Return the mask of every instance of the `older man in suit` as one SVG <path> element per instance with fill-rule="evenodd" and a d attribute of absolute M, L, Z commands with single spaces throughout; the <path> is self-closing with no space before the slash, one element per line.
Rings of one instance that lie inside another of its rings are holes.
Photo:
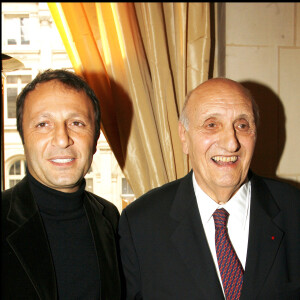
<path fill-rule="evenodd" d="M 24 145 L 27 167 L 27 174 L 24 179 L 12 188 L 2 193 L 1 206 L 2 213 L 1 220 L 2 239 L 1 243 L 1 299 L 37 299 L 44 300 L 67 299 L 88 299 L 119 300 L 121 296 L 121 283 L 119 269 L 119 256 L 117 242 L 117 226 L 119 218 L 119 212 L 113 204 L 85 190 L 85 182 L 84 177 L 90 168 L 100 132 L 100 109 L 97 97 L 84 80 L 72 72 L 61 70 L 48 70 L 40 74 L 24 88 L 17 100 L 17 127 Z"/>
<path fill-rule="evenodd" d="M 184 177 L 148 192 L 126 208 L 122 213 L 119 226 L 121 256 L 126 279 L 127 299 L 171 300 L 194 299 L 300 299 L 300 191 L 290 185 L 255 175 L 249 169 L 255 146 L 259 114 L 255 102 L 248 91 L 237 82 L 223 78 L 215 78 L 202 83 L 188 95 L 179 122 L 179 133 L 184 153 L 189 155 L 192 167 L 191 172 Z"/>

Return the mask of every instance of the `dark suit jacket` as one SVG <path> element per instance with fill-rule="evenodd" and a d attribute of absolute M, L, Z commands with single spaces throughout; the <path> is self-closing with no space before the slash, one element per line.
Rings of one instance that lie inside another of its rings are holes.
<path fill-rule="evenodd" d="M 122 212 L 119 225 L 121 256 L 126 279 L 127 299 L 162 300 L 213 300 L 224 299 L 222 291 L 203 228 L 192 183 L 192 171 L 187 176 L 149 192 L 138 199 Z M 283 299 L 300 299 L 300 190 L 286 184 L 252 175 L 251 209 L 250 217 L 249 240 L 241 299 L 260 299 L 264 300 Z"/>
<path fill-rule="evenodd" d="M 1 208 L 2 206 L 2 225 L 1 229 L 2 233 L 1 264 L 1 299 L 28 299 L 56 300 L 57 296 L 56 278 L 52 259 L 48 242 L 40 214 L 37 207 L 30 190 L 27 176 L 12 189 L 7 190 L 2 193 Z M 116 233 L 119 214 L 115 206 L 109 202 L 90 193 L 85 192 L 84 204 L 88 217 L 96 247 L 100 271 L 101 281 L 101 300 L 119 300 L 121 292 L 119 272 L 119 255 L 116 243 L 117 233 Z"/>

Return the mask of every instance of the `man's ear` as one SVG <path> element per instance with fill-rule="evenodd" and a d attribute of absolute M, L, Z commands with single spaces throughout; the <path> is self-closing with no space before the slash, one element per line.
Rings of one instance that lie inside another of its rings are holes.
<path fill-rule="evenodd" d="M 179 137 L 181 141 L 182 145 L 182 149 L 185 154 L 188 155 L 189 152 L 188 149 L 187 132 L 188 133 L 186 129 L 183 124 L 179 121 L 178 126 Z"/>

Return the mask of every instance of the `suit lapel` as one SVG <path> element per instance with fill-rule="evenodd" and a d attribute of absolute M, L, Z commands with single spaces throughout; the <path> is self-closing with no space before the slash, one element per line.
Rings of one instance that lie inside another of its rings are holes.
<path fill-rule="evenodd" d="M 278 250 L 282 243 L 283 233 L 280 228 L 280 210 L 274 200 L 264 182 L 253 174 L 252 183 L 250 219 L 249 238 L 246 264 L 241 299 L 254 299 L 259 293 L 262 288 L 265 281 L 270 273 L 271 267 L 276 257 Z"/>
<path fill-rule="evenodd" d="M 195 280 L 196 285 L 199 289 L 199 296 L 201 295 L 205 299 L 223 299 L 223 294 L 214 265 L 213 259 L 211 255 L 200 216 L 192 183 L 192 171 L 185 177 L 184 177 L 179 187 L 170 212 L 171 217 L 177 221 L 171 239 L 172 242 L 177 249 L 182 259 Z"/>
<path fill-rule="evenodd" d="M 14 189 L 12 196 L 11 207 L 7 217 L 9 221 L 14 223 L 19 227 L 6 239 L 18 258 L 24 269 L 30 279 L 41 299 L 56 299 L 56 285 L 55 274 L 49 247 L 46 235 L 38 209 L 33 199 L 26 176 Z"/>

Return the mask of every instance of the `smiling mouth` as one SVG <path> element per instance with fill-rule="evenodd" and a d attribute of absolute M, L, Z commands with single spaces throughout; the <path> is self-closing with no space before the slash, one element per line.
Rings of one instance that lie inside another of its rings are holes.
<path fill-rule="evenodd" d="M 214 162 L 221 165 L 228 164 L 228 163 L 231 164 L 235 163 L 238 159 L 238 156 L 215 156 L 211 158 Z"/>
<path fill-rule="evenodd" d="M 59 164 L 63 164 L 68 163 L 74 160 L 74 158 L 70 158 L 68 159 L 52 159 L 51 162 L 58 163 Z"/>

